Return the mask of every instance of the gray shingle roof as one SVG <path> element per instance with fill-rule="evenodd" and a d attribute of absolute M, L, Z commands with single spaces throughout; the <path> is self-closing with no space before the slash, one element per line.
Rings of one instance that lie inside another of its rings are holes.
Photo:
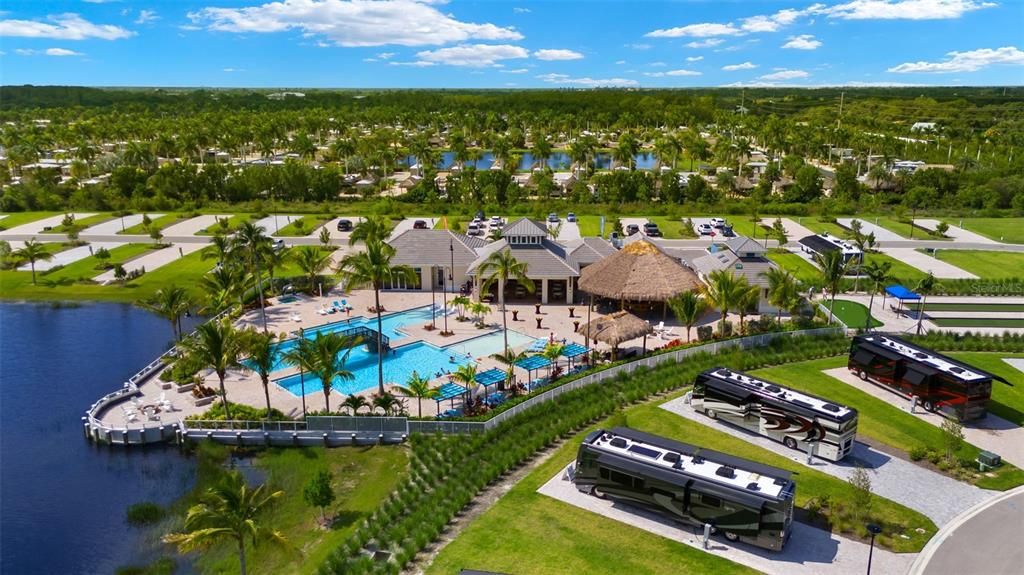
<path fill-rule="evenodd" d="M 737 236 L 725 242 L 727 246 L 734 254 L 752 254 L 761 255 L 766 253 L 767 251 L 763 246 L 751 238 L 743 236 Z"/>
<path fill-rule="evenodd" d="M 568 261 L 571 266 L 578 271 L 581 266 L 589 265 L 615 253 L 617 251 L 608 242 L 600 238 L 592 237 L 578 239 L 565 241 L 560 243 L 565 246 L 568 253 Z"/>
<path fill-rule="evenodd" d="M 693 260 L 692 265 L 701 275 L 706 277 L 713 271 L 724 269 L 730 269 L 734 277 L 745 277 L 749 284 L 761 287 L 768 287 L 768 280 L 763 274 L 776 266 L 772 261 L 762 257 L 746 258 L 740 258 L 730 251 L 723 250 Z"/>
<path fill-rule="evenodd" d="M 527 218 L 521 218 L 513 222 L 511 222 L 502 229 L 502 236 L 548 236 L 547 228 L 543 225 Z"/>
<path fill-rule="evenodd" d="M 448 246 L 454 247 L 455 265 L 468 265 L 478 257 L 475 249 L 487 245 L 488 241 L 445 230 L 425 230 L 409 229 L 387 242 L 397 250 L 391 263 L 413 266 L 446 266 L 451 265 L 452 254 Z"/>
<path fill-rule="evenodd" d="M 576 277 L 580 274 L 566 259 L 567 255 L 566 248 L 555 242 L 546 239 L 539 245 L 510 245 L 504 240 L 500 240 L 478 251 L 478 258 L 470 264 L 468 271 L 469 275 L 476 275 L 477 271 L 491 253 L 502 250 L 511 250 L 516 259 L 526 264 L 527 268 L 526 276 L 532 279 L 563 279 L 569 277 Z"/>

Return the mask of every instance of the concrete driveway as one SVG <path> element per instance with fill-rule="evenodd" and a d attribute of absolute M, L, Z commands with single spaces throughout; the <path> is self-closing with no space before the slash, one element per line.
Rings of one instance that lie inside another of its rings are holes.
<path fill-rule="evenodd" d="M 34 268 L 37 272 L 49 270 L 59 266 L 65 266 L 90 256 L 98 249 L 103 248 L 110 250 L 125 244 L 116 242 L 95 242 L 90 244 L 73 248 L 56 253 L 50 261 L 37 261 Z M 20 271 L 31 271 L 31 264 L 24 264 L 16 268 Z"/>
<path fill-rule="evenodd" d="M 128 271 L 143 269 L 147 272 L 151 272 L 184 256 L 204 248 L 206 244 L 189 243 L 185 244 L 173 244 L 169 247 L 152 250 L 122 265 Z M 115 280 L 114 271 L 108 270 L 93 279 L 100 283 L 107 283 Z M 213 268 L 214 262 L 210 261 L 209 267 Z"/>
<path fill-rule="evenodd" d="M 64 214 L 60 214 L 31 222 L 5 230 L 0 231 L 0 236 L 34 235 L 42 233 L 46 227 L 54 228 L 60 226 L 64 218 Z M 75 212 L 73 215 L 77 221 L 96 215 L 95 213 Z"/>
<path fill-rule="evenodd" d="M 351 233 L 350 231 L 342 232 L 337 229 L 338 222 L 342 219 L 347 219 L 351 221 L 354 226 L 361 222 L 363 218 L 351 216 L 340 216 L 342 217 L 335 218 L 325 223 L 324 225 L 328 230 L 332 240 L 339 240 L 347 243 Z M 306 237 L 318 238 L 320 231 L 318 227 Z"/>
<path fill-rule="evenodd" d="M 165 238 L 172 239 L 179 236 L 192 236 L 207 228 L 216 224 L 218 219 L 224 219 L 232 217 L 228 215 L 203 215 L 197 217 L 191 218 L 167 227 L 162 232 Z"/>
<path fill-rule="evenodd" d="M 911 248 L 896 248 L 884 247 L 879 250 L 892 257 L 924 272 L 932 272 L 937 278 L 964 279 L 976 279 L 977 276 L 953 265 Z"/>
<path fill-rule="evenodd" d="M 946 235 L 958 241 L 972 242 L 977 243 L 989 243 L 996 244 L 996 241 L 984 236 L 953 225 L 949 225 Z M 920 226 L 930 230 L 935 230 L 937 225 L 939 224 L 939 220 L 931 219 L 916 219 L 915 223 Z"/>
<path fill-rule="evenodd" d="M 416 220 L 422 220 L 426 221 L 428 229 L 433 229 L 437 222 L 437 218 L 421 217 L 415 218 L 405 218 L 398 223 L 393 230 L 390 237 L 392 238 L 396 237 L 406 231 L 412 229 Z"/>
<path fill-rule="evenodd" d="M 577 222 L 571 222 L 564 220 L 561 223 L 561 227 L 557 239 L 564 241 L 576 240 L 581 238 L 579 227 Z M 558 224 L 547 224 L 549 229 L 556 226 Z"/>
<path fill-rule="evenodd" d="M 263 227 L 267 235 L 273 235 L 277 233 L 277 231 L 285 227 L 295 220 L 300 218 L 302 216 L 297 216 L 277 214 L 268 216 L 257 221 L 255 223 L 258 227 Z"/>
<path fill-rule="evenodd" d="M 865 220 L 859 220 L 862 225 L 862 234 L 874 233 L 876 240 L 880 242 L 885 241 L 899 241 L 907 239 L 885 228 Z M 844 227 L 851 228 L 851 222 L 858 218 L 837 218 L 837 222 Z"/>
<path fill-rule="evenodd" d="M 94 225 L 83 230 L 81 234 L 97 234 L 101 235 L 116 234 L 126 229 L 142 223 L 145 216 L 144 214 L 133 214 L 122 217 L 116 217 L 110 220 Z M 165 214 L 148 214 L 151 220 L 155 220 Z"/>
<path fill-rule="evenodd" d="M 805 237 L 816 234 L 814 231 L 791 219 L 787 218 L 779 218 L 783 224 L 787 237 L 790 242 L 795 242 Z M 776 218 L 761 218 L 761 224 L 771 227 Z"/>

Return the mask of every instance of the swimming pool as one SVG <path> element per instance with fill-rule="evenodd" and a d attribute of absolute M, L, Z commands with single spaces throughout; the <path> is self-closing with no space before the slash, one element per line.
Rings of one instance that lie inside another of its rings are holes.
<path fill-rule="evenodd" d="M 384 356 L 383 367 L 385 383 L 405 384 L 415 370 L 422 377 L 433 378 L 439 373 L 456 370 L 459 366 L 470 362 L 472 358 L 480 358 L 502 351 L 504 344 L 502 331 L 497 331 L 443 347 L 438 347 L 422 341 L 400 346 Z M 374 387 L 378 384 L 377 355 L 368 351 L 364 345 L 352 350 L 346 363 L 346 369 L 353 373 L 354 379 L 343 381 L 337 378 L 333 383 L 333 388 L 344 394 L 357 393 Z M 428 307 L 399 312 L 383 319 L 383 333 L 394 340 L 409 337 L 394 330 L 406 325 L 423 323 L 423 314 L 429 322 L 430 311 Z M 323 393 L 320 379 L 307 373 L 301 376 L 296 374 L 273 381 L 294 395 L 301 397 L 303 384 L 306 394 Z M 349 322 L 342 321 L 305 332 L 303 336 L 313 339 L 318 332 L 335 331 L 359 325 L 376 328 L 376 319 Z M 509 347 L 516 348 L 532 342 L 534 338 L 511 330 L 507 332 Z M 295 346 L 297 339 L 283 341 L 279 346 L 278 353 Z M 275 371 L 289 367 L 280 362 L 275 367 Z"/>

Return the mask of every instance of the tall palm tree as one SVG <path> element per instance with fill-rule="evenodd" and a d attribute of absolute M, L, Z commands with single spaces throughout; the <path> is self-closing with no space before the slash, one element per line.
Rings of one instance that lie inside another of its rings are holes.
<path fill-rule="evenodd" d="M 869 330 L 871 326 L 870 323 L 873 306 L 873 298 L 883 283 L 887 282 L 893 279 L 891 272 L 892 263 L 888 261 L 881 262 L 875 261 L 870 261 L 860 269 L 867 277 L 872 284 L 872 288 L 869 300 L 868 312 L 868 316 L 866 320 L 865 330 Z"/>
<path fill-rule="evenodd" d="M 286 352 L 283 359 L 287 362 L 315 375 L 320 379 L 325 399 L 326 412 L 330 412 L 329 400 L 335 379 L 346 380 L 354 379 L 354 374 L 346 368 L 348 358 L 353 348 L 362 342 L 362 338 L 358 337 L 345 336 L 335 332 L 324 333 L 319 332 L 314 339 L 300 339 L 295 347 Z"/>
<path fill-rule="evenodd" d="M 927 296 L 934 292 L 938 285 L 936 279 L 930 271 L 927 276 L 921 279 L 915 287 L 914 291 L 923 297 L 918 310 L 918 319 L 916 329 L 917 336 L 921 333 L 923 319 L 925 311 Z"/>
<path fill-rule="evenodd" d="M 777 308 L 777 323 L 781 324 L 781 316 L 783 311 L 795 297 L 799 297 L 799 286 L 795 277 L 786 269 L 779 267 L 773 267 L 766 272 L 762 274 L 769 281 L 768 292 L 768 300 L 773 306 Z"/>
<path fill-rule="evenodd" d="M 517 352 L 509 350 L 508 352 L 497 353 L 491 356 L 507 366 L 506 373 L 506 382 L 511 385 L 514 381 L 515 376 L 514 371 L 517 362 L 522 359 L 526 358 L 528 355 L 525 351 Z M 516 387 L 512 386 L 513 393 Z"/>
<path fill-rule="evenodd" d="M 251 329 L 244 333 L 243 342 L 244 353 L 248 356 L 247 368 L 257 373 L 263 386 L 266 401 L 267 419 L 270 420 L 271 404 L 269 394 L 270 373 L 276 368 L 277 361 L 276 348 L 273 343 L 274 335 Z"/>
<path fill-rule="evenodd" d="M 693 326 L 699 319 L 706 307 L 705 300 L 698 293 L 689 291 L 680 294 L 667 302 L 669 307 L 677 319 L 679 321 L 685 325 L 687 333 L 687 342 L 691 342 L 691 331 Z"/>
<path fill-rule="evenodd" d="M 372 242 L 382 242 L 386 241 L 392 229 L 390 223 L 384 217 L 376 216 L 372 216 L 360 221 L 353 229 L 349 238 L 350 247 L 360 241 L 368 244 Z"/>
<path fill-rule="evenodd" d="M 212 369 L 218 375 L 222 403 L 226 419 L 230 419 L 230 415 L 224 383 L 227 371 L 231 369 L 241 368 L 242 342 L 238 332 L 227 318 L 217 321 L 210 321 L 199 326 L 196 331 L 195 337 L 184 340 L 182 345 L 195 362 L 204 367 Z"/>
<path fill-rule="evenodd" d="M 467 389 L 471 390 L 474 383 L 477 372 L 477 365 L 474 363 L 468 363 L 460 366 L 453 372 L 450 374 L 453 380 L 463 383 Z"/>
<path fill-rule="evenodd" d="M 493 252 L 480 266 L 478 272 L 483 279 L 482 291 L 487 291 L 495 284 L 497 284 L 499 301 L 501 308 L 503 323 L 504 351 L 507 355 L 509 351 L 507 332 L 507 313 L 504 298 L 505 285 L 510 279 L 514 279 L 530 293 L 534 292 L 534 282 L 527 277 L 528 265 L 524 262 L 519 262 L 510 250 L 506 249 Z"/>
<path fill-rule="evenodd" d="M 413 397 L 417 399 L 418 407 L 418 417 L 422 417 L 422 399 L 432 399 L 440 395 L 438 390 L 430 387 L 428 379 L 420 376 L 415 369 L 412 374 L 406 382 L 404 386 L 395 386 L 399 392 L 408 397 Z"/>
<path fill-rule="evenodd" d="M 200 502 L 189 509 L 182 532 L 168 534 L 163 537 L 164 542 L 177 545 L 180 553 L 185 553 L 204 548 L 221 541 L 232 541 L 237 545 L 241 575 L 246 575 L 246 540 L 250 541 L 253 547 L 265 542 L 286 546 L 287 541 L 283 534 L 265 525 L 257 519 L 273 502 L 284 495 L 283 491 L 268 493 L 265 484 L 251 489 L 238 471 L 232 471 L 204 493 L 200 498 Z"/>
<path fill-rule="evenodd" d="M 736 299 L 737 311 L 740 317 L 740 332 L 744 333 L 744 320 L 749 310 L 756 307 L 758 303 L 760 295 L 760 289 L 758 286 L 750 285 L 745 277 L 740 277 L 736 295 Z"/>
<path fill-rule="evenodd" d="M 239 305 L 243 304 L 244 293 L 249 280 L 248 274 L 240 267 L 232 265 L 222 265 L 203 275 L 199 281 L 199 285 L 205 295 L 205 303 L 201 309 L 202 313 L 214 314 L 221 311 L 231 305 L 236 300 Z"/>
<path fill-rule="evenodd" d="M 23 247 L 12 252 L 12 256 L 19 260 L 26 261 L 30 264 L 32 277 L 32 284 L 36 285 L 36 278 L 35 263 L 38 261 L 47 261 L 52 260 L 53 256 L 42 243 L 38 242 L 34 237 L 25 242 Z"/>
<path fill-rule="evenodd" d="M 181 316 L 187 314 L 193 305 L 191 297 L 187 290 L 173 285 L 169 287 L 157 289 L 152 298 L 139 303 L 141 307 L 158 315 L 170 321 L 175 340 L 179 342 L 182 336 Z"/>
<path fill-rule="evenodd" d="M 250 221 L 246 221 L 239 226 L 235 234 L 235 245 L 241 249 L 255 279 L 264 332 L 268 331 L 264 301 L 260 264 L 268 252 L 272 252 L 273 248 L 270 239 L 266 234 L 264 228 Z"/>
<path fill-rule="evenodd" d="M 704 296 L 711 306 L 717 309 L 722 313 L 719 325 L 719 334 L 724 336 L 724 331 L 727 315 L 730 309 L 735 309 L 738 303 L 740 281 L 733 275 L 731 270 L 724 269 L 711 272 L 708 276 L 708 283 L 702 287 Z"/>
<path fill-rule="evenodd" d="M 848 274 L 853 264 L 853 260 L 845 260 L 840 250 L 835 250 L 827 252 L 815 254 L 814 258 L 821 269 L 821 274 L 824 284 L 829 290 L 831 296 L 828 322 L 831 324 L 834 316 L 833 308 L 836 295 L 842 289 L 844 277 Z"/>
<path fill-rule="evenodd" d="M 378 382 L 380 395 L 384 393 L 383 366 L 382 321 L 381 316 L 383 309 L 380 303 L 380 290 L 390 284 L 401 282 L 413 283 L 419 278 L 414 269 L 405 265 L 392 265 L 391 260 L 395 253 L 394 248 L 383 241 L 373 239 L 367 243 L 364 251 L 346 255 L 339 264 L 338 271 L 344 279 L 347 286 L 369 286 L 374 290 L 377 319 Z"/>
<path fill-rule="evenodd" d="M 323 271 L 329 267 L 331 260 L 331 254 L 323 251 L 317 247 L 313 246 L 303 246 L 298 248 L 294 251 L 293 260 L 308 280 L 309 288 L 309 292 L 312 296 L 315 292 L 315 285 L 316 279 Z"/>

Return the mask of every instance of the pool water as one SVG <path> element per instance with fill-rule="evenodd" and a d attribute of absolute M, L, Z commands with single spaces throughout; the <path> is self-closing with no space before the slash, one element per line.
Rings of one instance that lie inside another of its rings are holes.
<path fill-rule="evenodd" d="M 504 339 L 501 330 L 441 348 L 422 341 L 403 345 L 386 354 L 383 363 L 384 383 L 405 384 L 415 370 L 422 377 L 432 378 L 447 372 L 455 371 L 459 366 L 502 351 L 504 346 Z M 375 387 L 378 383 L 377 355 L 368 351 L 364 345 L 352 350 L 345 365 L 346 369 L 352 372 L 354 379 L 345 380 L 335 379 L 332 387 L 343 394 L 351 394 Z M 430 319 L 430 306 L 397 313 L 382 317 L 383 332 L 393 343 L 409 336 L 397 330 L 408 325 L 421 325 Z M 303 385 L 306 394 L 323 393 L 320 379 L 310 374 L 295 374 L 273 381 L 294 395 L 302 397 Z M 376 329 L 376 318 L 365 318 L 356 320 L 336 322 L 304 333 L 304 337 L 314 339 L 316 334 L 342 330 L 358 326 L 364 326 Z M 511 349 L 531 343 L 534 338 L 509 330 L 508 342 Z M 278 349 L 279 354 L 295 346 L 297 339 L 282 341 Z M 280 360 L 273 371 L 289 368 Z"/>

